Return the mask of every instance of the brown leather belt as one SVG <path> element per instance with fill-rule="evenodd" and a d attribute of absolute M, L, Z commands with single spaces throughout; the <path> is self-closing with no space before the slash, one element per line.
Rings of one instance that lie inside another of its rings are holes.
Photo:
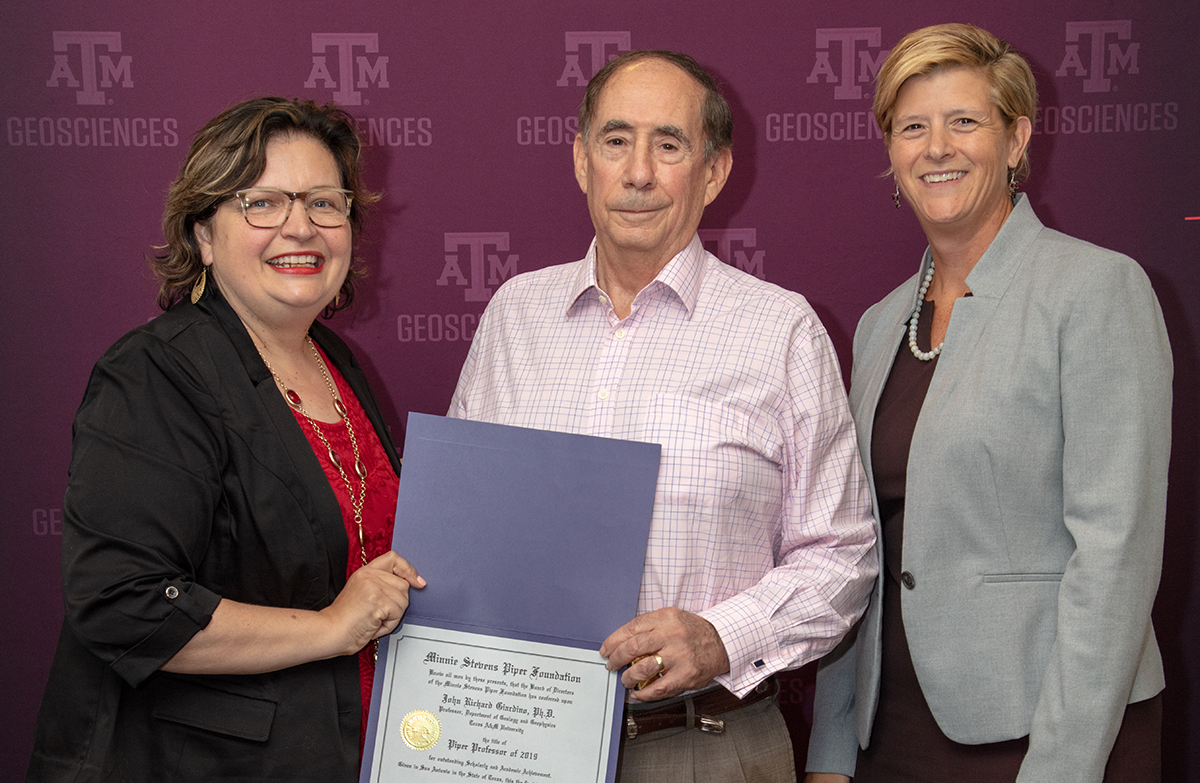
<path fill-rule="evenodd" d="M 760 684 L 744 698 L 740 699 L 722 686 L 693 696 L 686 696 L 665 706 L 634 710 L 628 703 L 624 710 L 626 740 L 630 740 L 657 731 L 672 728 L 697 728 L 702 731 L 721 734 L 725 728 L 724 720 L 716 716 L 742 708 L 775 696 L 779 693 L 779 685 L 776 677 L 772 676 Z"/>

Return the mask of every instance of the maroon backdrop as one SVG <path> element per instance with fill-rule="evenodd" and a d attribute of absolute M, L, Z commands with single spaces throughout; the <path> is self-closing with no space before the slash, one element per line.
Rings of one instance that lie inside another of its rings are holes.
<path fill-rule="evenodd" d="M 1168 781 L 1200 781 L 1200 543 L 1197 539 L 1197 331 L 1200 309 L 1200 165 L 1196 41 L 1200 39 L 1200 6 L 1192 0 L 1079 0 L 994 2 L 964 13 L 961 2 L 747 3 L 738 8 L 712 0 L 632 2 L 423 3 L 172 3 L 154 8 L 129 0 L 92 3 L 48 0 L 0 9 L 0 60 L 3 272 L 0 312 L 9 346 L 1 388 L 4 516 L 0 523 L 2 727 L 0 780 L 19 779 L 62 613 L 58 578 L 62 499 L 70 448 L 70 424 L 92 363 L 120 334 L 156 315 L 154 283 L 141 259 L 161 238 L 159 223 L 164 196 L 196 128 L 233 101 L 266 92 L 340 102 L 358 118 L 367 142 L 368 182 L 385 193 L 362 248 L 374 272 L 356 309 L 333 322 L 364 359 L 398 442 L 407 410 L 444 414 L 477 320 L 495 286 L 515 273 L 582 257 L 592 233 L 584 202 L 571 174 L 570 149 L 582 87 L 602 62 L 629 48 L 669 48 L 690 52 L 722 78 L 735 113 L 735 163 L 729 184 L 705 217 L 701 236 L 723 260 L 806 295 L 824 320 L 848 368 L 851 336 L 860 313 L 916 269 L 924 243 L 912 214 L 892 207 L 885 151 L 869 112 L 873 76 L 891 44 L 915 27 L 946 21 L 972 21 L 1013 42 L 1032 62 L 1042 94 L 1028 194 L 1047 225 L 1132 255 L 1144 265 L 1163 305 L 1176 362 L 1174 442 L 1164 575 L 1154 615 L 1168 673 L 1164 748 Z M 811 699 L 810 670 L 787 680 L 783 698 L 802 756 Z"/>

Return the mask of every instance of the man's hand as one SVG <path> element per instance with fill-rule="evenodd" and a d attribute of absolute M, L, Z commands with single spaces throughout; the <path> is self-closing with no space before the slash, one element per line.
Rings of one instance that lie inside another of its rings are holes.
<path fill-rule="evenodd" d="M 638 616 L 615 631 L 602 643 L 599 653 L 608 659 L 608 669 L 614 671 L 628 664 L 632 664 L 622 676 L 622 681 L 637 701 L 653 701 L 670 697 L 682 692 L 707 687 L 716 676 L 729 672 L 730 664 L 723 644 L 714 626 L 698 615 L 670 607 Z M 644 681 L 647 685 L 638 691 L 633 688 Z M 662 662 L 661 677 L 659 673 L 659 657 Z"/>

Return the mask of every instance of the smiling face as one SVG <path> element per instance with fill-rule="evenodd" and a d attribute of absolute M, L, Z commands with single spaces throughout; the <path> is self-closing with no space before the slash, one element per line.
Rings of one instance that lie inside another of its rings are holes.
<path fill-rule="evenodd" d="M 701 109 L 703 88 L 680 68 L 656 58 L 639 60 L 614 73 L 597 102 L 587 140 L 580 133 L 574 145 L 575 174 L 581 189 L 587 194 L 589 210 L 597 235 L 598 255 L 600 264 L 634 263 L 662 267 L 692 239 L 705 208 L 722 189 L 730 170 L 731 154 L 727 148 L 706 161 Z"/>
<path fill-rule="evenodd" d="M 954 68 L 908 79 L 899 91 L 895 105 L 892 134 L 887 147 L 899 188 L 914 210 L 928 237 L 951 233 L 969 237 L 997 231 L 1013 207 L 1008 192 L 1008 169 L 1017 166 L 1032 131 L 1029 119 L 1021 116 L 1007 128 L 992 100 L 990 84 L 981 72 L 970 68 Z"/>
<path fill-rule="evenodd" d="M 308 326 L 337 293 L 349 269 L 351 254 L 351 229 L 349 223 L 336 228 L 318 228 L 307 217 L 302 200 L 294 201 L 286 222 L 280 227 L 267 229 L 251 227 L 244 219 L 240 203 L 235 197 L 221 204 L 211 219 L 196 226 L 195 233 L 203 261 L 226 299 L 248 327 Z M 334 157 L 324 145 L 308 135 L 283 135 L 272 138 L 266 146 L 266 168 L 252 187 L 274 188 L 290 192 L 343 187 Z"/>

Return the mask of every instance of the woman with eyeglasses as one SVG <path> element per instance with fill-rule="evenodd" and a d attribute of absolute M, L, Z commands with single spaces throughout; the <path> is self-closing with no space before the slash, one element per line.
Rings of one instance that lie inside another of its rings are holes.
<path fill-rule="evenodd" d="M 347 345 L 316 319 L 349 306 L 362 268 L 352 254 L 366 206 L 379 197 L 365 190 L 359 172 L 360 144 L 350 117 L 338 108 L 275 97 L 241 102 L 210 121 L 197 135 L 166 201 L 163 252 L 152 261 L 165 314 L 121 338 L 95 365 L 76 419 L 63 531 L 64 624 L 41 709 L 28 781 L 356 780 L 377 640 L 394 629 L 408 606 L 408 590 L 425 582 L 390 546 L 400 464 L 364 375 Z"/>

